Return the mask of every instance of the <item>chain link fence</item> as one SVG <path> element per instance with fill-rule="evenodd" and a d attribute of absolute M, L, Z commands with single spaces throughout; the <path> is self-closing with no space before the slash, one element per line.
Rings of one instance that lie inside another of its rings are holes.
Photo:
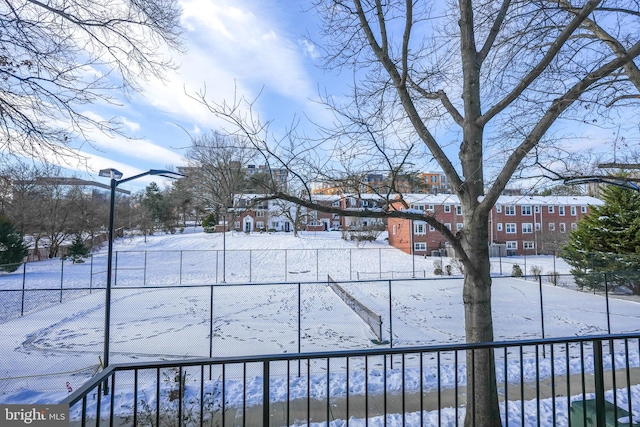
<path fill-rule="evenodd" d="M 462 278 L 440 278 L 428 279 L 337 281 L 361 305 L 380 315 L 382 340 L 325 282 L 303 282 L 258 284 L 164 285 L 128 286 L 118 282 L 111 292 L 110 363 L 130 361 L 306 352 L 327 350 L 373 348 L 380 345 L 394 347 L 464 342 Z M 105 334 L 105 293 L 103 287 L 63 287 L 41 289 L 0 289 L 0 305 L 2 309 L 2 345 L 9 350 L 0 361 L 0 400 L 23 389 L 62 393 L 75 388 L 100 368 Z M 602 277 L 607 286 L 569 294 L 560 305 L 556 298 L 546 302 L 552 288 L 564 287 L 576 290 L 580 288 L 571 275 L 541 275 L 518 278 L 496 277 L 493 281 L 495 339 L 501 340 L 513 339 L 512 330 L 522 331 L 516 338 L 539 338 L 628 331 L 628 317 L 638 317 L 637 305 L 621 305 L 619 299 L 609 298 L 616 284 Z M 602 306 L 595 310 L 589 324 L 580 325 L 571 320 L 571 314 L 581 310 L 581 298 L 592 292 L 603 294 Z M 42 358 L 42 365 L 24 362 L 32 358 Z"/>

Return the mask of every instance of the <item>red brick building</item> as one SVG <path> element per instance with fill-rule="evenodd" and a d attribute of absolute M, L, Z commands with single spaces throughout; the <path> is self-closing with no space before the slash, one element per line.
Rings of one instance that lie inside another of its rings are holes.
<path fill-rule="evenodd" d="M 551 253 L 565 242 L 570 231 L 574 229 L 582 217 L 589 212 L 590 206 L 604 204 L 601 200 L 592 197 L 580 196 L 501 196 L 490 213 L 489 236 L 488 244 L 492 246 L 493 255 L 514 255 Z M 424 221 L 397 219 L 389 219 L 387 227 L 389 236 L 389 244 L 408 253 L 419 255 L 431 255 L 433 251 L 448 247 L 448 244 L 442 235 Z M 412 209 L 422 211 L 427 215 L 432 215 L 454 233 L 464 228 L 461 206 L 457 196 L 448 194 L 432 195 L 410 194 L 403 196 Z M 401 204 L 396 202 L 395 207 L 401 210 Z"/>

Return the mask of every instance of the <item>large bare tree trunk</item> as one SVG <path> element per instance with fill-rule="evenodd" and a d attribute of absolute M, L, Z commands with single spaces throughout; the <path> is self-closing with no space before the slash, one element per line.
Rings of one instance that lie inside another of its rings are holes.
<path fill-rule="evenodd" d="M 469 215 L 465 215 L 464 236 L 462 242 L 464 250 L 468 257 L 465 267 L 465 273 L 463 293 L 465 320 L 466 341 L 472 343 L 493 341 L 493 334 L 490 266 L 487 241 L 488 235 L 487 218 L 483 216 L 474 218 Z M 495 372 L 495 363 L 493 351 L 489 350 L 468 351 L 466 356 L 467 368 L 467 400 L 465 426 L 501 426 Z"/>

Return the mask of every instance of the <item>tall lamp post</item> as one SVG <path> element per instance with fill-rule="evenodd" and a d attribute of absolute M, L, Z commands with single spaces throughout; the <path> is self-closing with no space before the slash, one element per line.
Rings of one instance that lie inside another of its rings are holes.
<path fill-rule="evenodd" d="M 160 170 L 152 169 L 146 172 L 130 177 L 122 179 L 123 174 L 114 168 L 104 169 L 99 171 L 99 177 L 110 177 L 110 206 L 109 219 L 108 242 L 107 267 L 107 278 L 105 298 L 105 322 L 104 341 L 103 368 L 107 367 L 109 363 L 110 319 L 111 303 L 112 260 L 113 256 L 114 220 L 115 206 L 115 193 L 118 185 L 149 175 L 159 176 L 172 179 L 176 179 L 186 177 L 186 175 L 167 170 Z M 105 383 L 105 395 L 108 391 Z"/>

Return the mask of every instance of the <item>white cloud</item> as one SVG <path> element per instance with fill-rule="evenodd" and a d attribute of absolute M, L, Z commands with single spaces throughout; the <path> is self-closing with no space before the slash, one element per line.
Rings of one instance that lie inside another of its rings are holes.
<path fill-rule="evenodd" d="M 183 11 L 183 24 L 187 30 L 185 36 L 189 52 L 177 60 L 181 62 L 179 71 L 168 76 L 165 83 L 153 82 L 148 85 L 144 95 L 151 105 L 184 120 L 194 121 L 212 127 L 219 123 L 207 109 L 190 99 L 184 92 L 192 94 L 206 86 L 207 100 L 232 102 L 235 97 L 245 97 L 252 100 L 263 88 L 267 92 L 304 103 L 314 94 L 314 85 L 304 67 L 305 56 L 297 44 L 297 35 L 292 41 L 287 33 L 287 23 L 263 2 L 252 3 L 247 0 L 183 0 L 181 4 Z"/>
<path fill-rule="evenodd" d="M 140 129 L 140 124 L 136 122 L 130 121 L 123 117 L 122 116 L 121 120 L 124 126 L 126 126 L 130 131 L 135 132 L 139 131 Z"/>

